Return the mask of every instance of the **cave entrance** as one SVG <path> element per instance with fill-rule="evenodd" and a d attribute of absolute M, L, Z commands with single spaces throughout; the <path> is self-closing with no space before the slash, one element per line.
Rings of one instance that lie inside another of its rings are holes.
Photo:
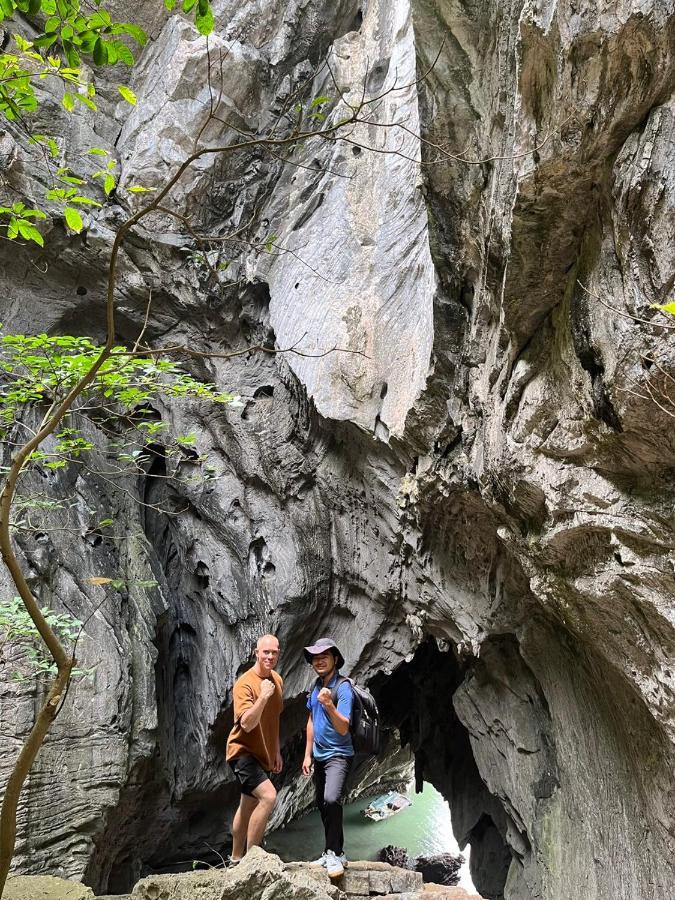
<path fill-rule="evenodd" d="M 416 790 L 421 791 L 424 782 L 430 783 L 449 803 L 454 833 L 460 846 L 470 845 L 470 872 L 475 887 L 484 898 L 502 898 L 512 856 L 497 826 L 504 816 L 498 801 L 488 790 L 481 778 L 474 757 L 467 730 L 458 717 L 452 702 L 453 695 L 464 679 L 466 669 L 446 643 L 429 637 L 418 648 L 411 660 L 402 664 L 389 676 L 382 674 L 375 677 L 369 685 L 378 702 L 383 728 L 391 741 L 396 734 L 401 744 L 413 752 Z"/>

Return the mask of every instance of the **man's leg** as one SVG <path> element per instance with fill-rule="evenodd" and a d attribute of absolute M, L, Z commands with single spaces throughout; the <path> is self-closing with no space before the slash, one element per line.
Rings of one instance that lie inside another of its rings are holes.
<path fill-rule="evenodd" d="M 253 812 L 258 804 L 258 800 L 254 797 L 242 793 L 239 806 L 234 817 L 231 828 L 233 841 L 231 856 L 232 860 L 240 860 L 246 852 L 247 834 L 250 819 Z"/>
<path fill-rule="evenodd" d="M 347 777 L 353 761 L 351 757 L 333 757 L 325 762 L 325 785 L 324 794 L 326 842 L 326 849 L 331 850 L 338 856 L 343 852 L 344 846 L 342 797 Z"/>
<path fill-rule="evenodd" d="M 327 833 L 326 812 L 324 798 L 326 775 L 325 762 L 315 759 L 314 764 L 315 799 L 317 807 L 319 811 L 324 828 L 325 835 L 324 846 L 324 852 L 327 848 Z"/>
<path fill-rule="evenodd" d="M 247 834 L 247 850 L 254 846 L 259 846 L 262 841 L 267 823 L 274 807 L 276 800 L 276 790 L 270 780 L 266 779 L 252 791 L 257 802 L 249 820 Z"/>

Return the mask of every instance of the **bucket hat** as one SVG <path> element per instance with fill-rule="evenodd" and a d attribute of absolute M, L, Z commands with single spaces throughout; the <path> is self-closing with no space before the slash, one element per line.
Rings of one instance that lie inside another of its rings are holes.
<path fill-rule="evenodd" d="M 337 655 L 336 664 L 336 668 L 341 668 L 344 664 L 344 659 L 334 640 L 329 637 L 319 639 L 313 646 L 304 647 L 304 655 L 307 662 L 311 664 L 313 655 L 324 653 L 331 649 L 335 651 Z"/>

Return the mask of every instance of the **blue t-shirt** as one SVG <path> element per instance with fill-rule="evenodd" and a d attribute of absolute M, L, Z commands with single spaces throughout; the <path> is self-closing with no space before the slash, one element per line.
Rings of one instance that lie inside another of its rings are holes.
<path fill-rule="evenodd" d="M 344 735 L 340 735 L 333 725 L 324 707 L 318 700 L 318 694 L 321 687 L 315 684 L 307 700 L 307 707 L 311 712 L 314 736 L 313 745 L 313 755 L 316 759 L 325 760 L 335 756 L 349 757 L 355 755 L 350 731 Z M 347 682 L 342 682 L 337 689 L 337 699 L 336 708 L 341 715 L 349 719 L 351 715 L 353 696 L 351 685 Z M 338 680 L 337 672 L 326 687 L 332 690 Z"/>

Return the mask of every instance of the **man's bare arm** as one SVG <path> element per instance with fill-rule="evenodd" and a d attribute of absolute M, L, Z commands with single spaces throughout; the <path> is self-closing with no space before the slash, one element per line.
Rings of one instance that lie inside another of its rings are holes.
<path fill-rule="evenodd" d="M 303 762 L 302 770 L 305 775 L 309 776 L 311 772 L 312 762 L 313 734 L 313 723 L 311 713 L 310 713 L 307 724 L 306 733 L 306 741 L 305 754 Z"/>
<path fill-rule="evenodd" d="M 261 685 L 261 692 L 259 697 L 249 709 L 241 716 L 240 723 L 244 731 L 248 733 L 258 726 L 262 713 L 269 698 L 274 694 L 276 687 L 272 681 L 265 679 Z"/>

